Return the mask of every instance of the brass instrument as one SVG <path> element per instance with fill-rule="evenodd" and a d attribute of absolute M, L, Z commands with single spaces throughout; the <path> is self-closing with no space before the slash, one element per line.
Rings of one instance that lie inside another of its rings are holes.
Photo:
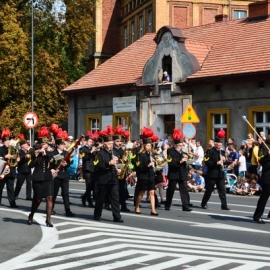
<path fill-rule="evenodd" d="M 130 161 L 129 154 L 129 150 L 126 150 L 122 158 L 123 160 L 127 159 L 126 160 L 124 164 L 123 168 L 121 168 L 121 172 L 118 177 L 119 180 L 123 180 L 125 178 L 128 167 L 129 169 Z"/>
<path fill-rule="evenodd" d="M 163 169 L 163 168 L 167 163 L 167 161 L 163 154 L 160 154 L 156 155 L 154 159 L 155 159 L 155 165 L 156 163 L 155 170 L 158 171 L 159 171 Z"/>
<path fill-rule="evenodd" d="M 20 141 L 20 139 L 16 139 L 18 140 L 11 140 L 8 148 L 8 154 L 12 156 L 12 158 L 10 158 L 7 160 L 7 164 L 8 163 L 10 167 L 16 167 L 18 163 L 17 158 L 18 160 L 19 154 L 19 150 L 18 152 L 17 146 Z"/>

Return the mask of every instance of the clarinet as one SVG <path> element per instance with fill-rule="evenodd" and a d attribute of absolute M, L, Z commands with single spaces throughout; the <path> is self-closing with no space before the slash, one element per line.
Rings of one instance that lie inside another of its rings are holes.
<path fill-rule="evenodd" d="M 220 159 L 222 162 L 223 163 L 219 165 L 222 166 L 220 168 L 223 172 L 224 170 L 223 157 L 221 153 L 221 149 L 219 153 L 220 155 Z"/>

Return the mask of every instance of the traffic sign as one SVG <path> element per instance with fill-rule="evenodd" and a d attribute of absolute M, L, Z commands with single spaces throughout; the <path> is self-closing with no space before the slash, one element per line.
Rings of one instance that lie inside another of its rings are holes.
<path fill-rule="evenodd" d="M 26 128 L 33 128 L 37 126 L 38 122 L 38 118 L 36 113 L 34 112 L 28 112 L 24 115 L 23 120 L 23 122 Z"/>
<path fill-rule="evenodd" d="M 187 139 L 191 139 L 195 137 L 196 135 L 196 127 L 191 123 L 186 123 L 185 125 L 184 123 L 183 129 L 183 133 L 184 137 L 189 138 Z"/>
<path fill-rule="evenodd" d="M 186 109 L 181 118 L 180 122 L 183 123 L 199 123 L 200 121 L 200 120 L 197 115 L 191 104 L 189 103 L 186 108 Z"/>

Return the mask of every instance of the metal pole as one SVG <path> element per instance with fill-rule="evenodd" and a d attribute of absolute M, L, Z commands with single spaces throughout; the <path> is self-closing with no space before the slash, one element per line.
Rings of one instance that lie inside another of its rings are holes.
<path fill-rule="evenodd" d="M 35 0 L 32 0 L 31 3 L 32 4 L 31 7 L 31 111 L 34 112 L 34 14 L 33 1 Z M 30 141 L 33 146 L 34 143 L 34 129 L 30 129 Z"/>

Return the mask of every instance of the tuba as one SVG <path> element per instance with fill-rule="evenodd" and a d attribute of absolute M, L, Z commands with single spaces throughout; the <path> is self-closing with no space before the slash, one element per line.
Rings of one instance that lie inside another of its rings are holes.
<path fill-rule="evenodd" d="M 16 139 L 18 140 L 11 140 L 8 148 L 8 154 L 12 155 L 13 157 L 7 160 L 7 164 L 8 163 L 10 167 L 16 167 L 18 162 L 17 160 L 19 156 L 19 151 L 17 147 L 19 142 L 20 142 L 20 139 Z"/>

